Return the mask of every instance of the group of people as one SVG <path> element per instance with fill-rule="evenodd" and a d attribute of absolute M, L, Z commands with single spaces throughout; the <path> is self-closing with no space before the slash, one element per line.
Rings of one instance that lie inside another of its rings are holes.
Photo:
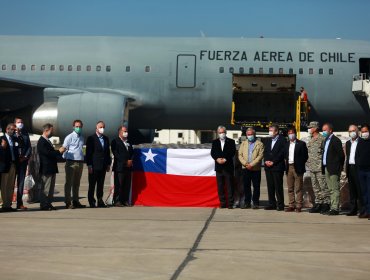
<path fill-rule="evenodd" d="M 233 208 L 234 202 L 234 155 L 242 166 L 244 194 L 245 200 L 241 207 L 259 209 L 260 199 L 261 165 L 263 160 L 266 178 L 268 195 L 268 205 L 263 209 L 290 212 L 301 212 L 303 205 L 303 177 L 307 167 L 310 172 L 315 198 L 315 202 L 309 212 L 333 216 L 340 214 L 340 176 L 344 166 L 348 178 L 351 208 L 347 215 L 370 219 L 370 148 L 369 125 L 363 124 L 360 131 L 357 125 L 350 125 L 348 131 L 350 139 L 346 143 L 344 149 L 341 141 L 333 132 L 333 124 L 325 123 L 322 127 L 322 134 L 318 122 L 312 121 L 308 127 L 309 139 L 307 143 L 298 139 L 296 129 L 292 127 L 288 129 L 288 142 L 283 135 L 279 134 L 279 128 L 276 124 L 269 127 L 269 136 L 262 141 L 256 137 L 256 131 L 252 128 L 248 128 L 246 132 L 246 139 L 241 144 L 237 152 L 235 142 L 226 136 L 226 128 L 220 125 L 217 130 L 218 138 L 212 142 L 211 156 L 215 161 L 215 168 L 220 204 L 220 208 Z M 289 205 L 285 208 L 283 181 L 285 172 L 288 191 Z"/>
<path fill-rule="evenodd" d="M 40 167 L 39 171 L 41 178 L 40 203 L 40 209 L 48 211 L 57 209 L 52 205 L 56 179 L 58 171 L 58 162 L 61 158 L 65 158 L 65 183 L 64 190 L 65 206 L 68 209 L 83 208 L 87 207 L 79 202 L 79 191 L 84 161 L 88 168 L 88 201 L 91 208 L 97 207 L 102 208 L 107 206 L 103 199 L 104 182 L 106 173 L 110 171 L 111 163 L 111 151 L 114 156 L 113 168 L 114 174 L 114 187 L 113 206 L 119 207 L 130 206 L 129 196 L 131 180 L 131 172 L 133 161 L 133 149 L 128 140 L 128 130 L 126 126 L 119 126 L 117 137 L 110 142 L 108 137 L 104 135 L 105 123 L 100 120 L 96 125 L 96 132 L 86 139 L 86 151 L 84 156 L 85 139 L 82 135 L 83 124 L 82 120 L 73 120 L 73 131 L 65 138 L 62 146 L 56 151 L 50 140 L 53 134 L 53 125 L 49 123 L 43 126 L 43 132 L 37 143 L 37 151 L 40 161 Z M 1 138 L 0 155 L 0 164 L 2 211 L 7 212 L 27 209 L 23 204 L 22 198 L 24 189 L 24 183 L 28 162 L 32 152 L 29 135 L 23 126 L 22 118 L 16 118 L 14 122 L 7 125 L 5 133 Z M 15 181 L 17 181 L 17 208 L 12 208 L 12 201 Z"/>

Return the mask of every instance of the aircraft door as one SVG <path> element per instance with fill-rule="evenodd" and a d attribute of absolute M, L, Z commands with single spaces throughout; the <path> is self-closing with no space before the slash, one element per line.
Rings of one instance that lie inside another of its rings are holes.
<path fill-rule="evenodd" d="M 194 88 L 196 85 L 196 56 L 191 54 L 185 54 L 183 55 L 178 55 L 177 58 L 177 69 L 176 73 L 177 75 L 176 80 L 176 84 L 178 88 Z"/>
<path fill-rule="evenodd" d="M 359 61 L 360 73 L 365 74 L 368 79 L 370 75 L 370 58 L 360 58 Z"/>

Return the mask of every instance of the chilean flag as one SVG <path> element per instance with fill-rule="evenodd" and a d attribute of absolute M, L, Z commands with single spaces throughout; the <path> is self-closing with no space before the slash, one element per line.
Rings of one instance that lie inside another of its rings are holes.
<path fill-rule="evenodd" d="M 219 207 L 219 202 L 214 167 L 214 161 L 210 155 L 210 149 L 177 149 L 155 148 L 134 149 L 133 173 L 132 184 L 132 204 L 136 205 L 151 206 L 201 207 Z"/>

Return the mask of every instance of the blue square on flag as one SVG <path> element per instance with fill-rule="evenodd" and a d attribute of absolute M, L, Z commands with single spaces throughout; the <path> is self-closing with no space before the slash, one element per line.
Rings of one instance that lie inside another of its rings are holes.
<path fill-rule="evenodd" d="M 144 148 L 142 149 L 134 149 L 134 154 L 133 167 L 134 171 L 140 171 L 158 173 L 166 174 L 167 156 L 167 149 L 158 149 Z"/>

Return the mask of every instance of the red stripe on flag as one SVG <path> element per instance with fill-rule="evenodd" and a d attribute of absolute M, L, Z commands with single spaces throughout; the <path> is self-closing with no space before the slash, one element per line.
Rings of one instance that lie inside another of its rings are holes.
<path fill-rule="evenodd" d="M 133 172 L 132 185 L 132 202 L 134 205 L 153 206 L 186 207 L 219 207 L 216 178 L 213 176 L 187 176 L 173 175 L 145 172 L 138 172 Z"/>

